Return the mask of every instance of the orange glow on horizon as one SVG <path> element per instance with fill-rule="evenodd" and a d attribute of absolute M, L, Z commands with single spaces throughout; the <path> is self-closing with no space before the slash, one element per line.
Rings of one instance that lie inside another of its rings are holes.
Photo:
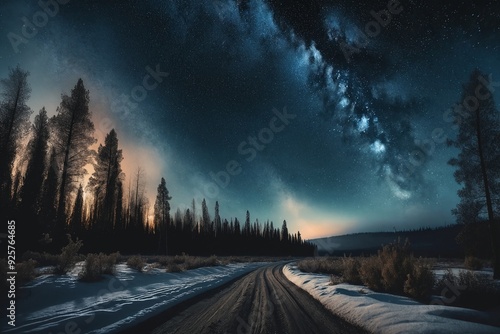
<path fill-rule="evenodd" d="M 281 202 L 282 210 L 282 216 L 287 217 L 287 223 L 289 223 L 289 230 L 293 233 L 300 231 L 303 240 L 332 236 L 335 235 L 344 234 L 354 223 L 353 219 L 339 214 L 334 211 L 328 211 L 305 202 L 301 202 L 289 194 L 282 194 L 283 198 Z"/>

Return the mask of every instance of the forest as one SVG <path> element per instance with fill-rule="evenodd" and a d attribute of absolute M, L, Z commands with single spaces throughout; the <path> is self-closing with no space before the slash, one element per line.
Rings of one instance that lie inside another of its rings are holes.
<path fill-rule="evenodd" d="M 18 66 L 10 69 L 8 77 L 1 80 L 0 114 L 0 210 L 3 221 L 15 221 L 17 252 L 30 251 L 58 252 L 68 243 L 68 239 L 83 240 L 83 252 L 113 252 L 151 254 L 232 255 L 309 256 L 315 254 L 316 248 L 312 243 L 302 240 L 300 232 L 290 234 L 285 220 L 279 228 L 269 221 L 261 223 L 257 220 L 252 222 L 248 210 L 242 224 L 237 218 L 223 219 L 219 213 L 219 202 L 215 203 L 214 212 L 211 216 L 204 198 L 199 209 L 194 198 L 190 208 L 182 212 L 178 209 L 172 214 L 170 204 L 171 197 L 164 177 L 160 180 L 154 207 L 150 205 L 144 191 L 144 172 L 139 165 L 134 175 L 127 177 L 120 167 L 125 155 L 119 144 L 118 134 L 113 128 L 95 150 L 97 141 L 94 137 L 95 129 L 90 108 L 90 93 L 80 78 L 69 95 L 64 93 L 54 116 L 50 117 L 44 107 L 30 120 L 33 112 L 28 104 L 31 93 L 28 72 Z M 89 165 L 94 168 L 87 183 L 83 184 Z"/>

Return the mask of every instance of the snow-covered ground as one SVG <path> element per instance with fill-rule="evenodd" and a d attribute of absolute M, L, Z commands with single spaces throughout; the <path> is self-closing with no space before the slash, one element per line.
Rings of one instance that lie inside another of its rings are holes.
<path fill-rule="evenodd" d="M 492 323 L 491 315 L 474 310 L 440 305 L 424 305 L 406 297 L 374 292 L 363 286 L 345 284 L 331 285 L 329 275 L 303 273 L 293 264 L 288 264 L 283 269 L 285 276 L 292 282 L 307 292 L 322 303 L 328 309 L 348 321 L 374 333 L 382 333 L 386 334 L 401 333 L 500 333 L 500 328 L 487 325 Z"/>
<path fill-rule="evenodd" d="M 91 283 L 77 281 L 80 264 L 70 274 L 62 276 L 42 275 L 20 290 L 20 295 L 16 302 L 16 328 L 4 324 L 1 333 L 45 333 L 49 334 L 70 333 L 111 333 L 138 323 L 175 305 L 182 301 L 219 286 L 234 278 L 256 269 L 266 263 L 240 263 L 220 266 L 195 269 L 180 273 L 167 273 L 163 270 L 152 269 L 144 273 L 139 273 L 122 264 L 117 264 L 115 276 L 108 276 L 102 281 Z"/>

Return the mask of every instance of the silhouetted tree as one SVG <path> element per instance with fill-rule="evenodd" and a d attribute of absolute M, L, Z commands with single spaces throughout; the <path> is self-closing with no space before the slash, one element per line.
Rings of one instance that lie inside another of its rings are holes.
<path fill-rule="evenodd" d="M 26 104 L 32 92 L 27 80 L 29 73 L 18 67 L 9 69 L 9 74 L 7 78 L 0 81 L 1 88 L 0 99 L 0 212 L 5 213 L 8 204 L 11 200 L 12 178 L 12 171 L 17 151 L 19 147 L 21 139 L 26 135 L 29 129 L 29 118 L 32 111 Z"/>
<path fill-rule="evenodd" d="M 202 201 L 202 222 L 201 220 L 202 228 L 203 232 L 207 234 L 210 232 L 211 224 L 210 217 L 205 198 Z"/>
<path fill-rule="evenodd" d="M 178 231 L 182 231 L 182 214 L 179 207 L 177 209 L 174 215 L 174 226 L 177 232 Z"/>
<path fill-rule="evenodd" d="M 147 199 L 145 196 L 145 189 L 144 178 L 145 180 L 144 170 L 139 166 L 135 175 L 133 192 L 131 193 L 130 200 L 130 215 L 129 222 L 130 226 L 128 228 L 132 231 L 141 232 L 145 227 L 144 225 L 145 221 L 145 209 L 147 205 Z"/>
<path fill-rule="evenodd" d="M 192 232 L 194 224 L 193 223 L 193 216 L 189 208 L 187 209 L 186 209 L 183 220 L 183 228 L 186 233 L 188 233 Z"/>
<path fill-rule="evenodd" d="M 81 184 L 80 185 L 77 192 L 77 193 L 74 206 L 73 207 L 70 223 L 70 230 L 73 235 L 78 235 L 82 227 L 83 219 L 83 206 L 84 202 L 83 197 L 83 188 Z"/>
<path fill-rule="evenodd" d="M 11 199 L 11 207 L 13 208 L 17 208 L 19 204 L 20 200 L 20 192 L 23 185 L 22 180 L 23 179 L 21 171 L 18 169 L 15 174 L 14 181 L 11 191 L 12 194 Z"/>
<path fill-rule="evenodd" d="M 40 209 L 40 202 L 43 191 L 43 186 L 47 165 L 48 144 L 49 134 L 48 119 L 46 110 L 43 107 L 35 118 L 34 123 L 32 128 L 33 136 L 28 145 L 27 151 L 28 155 L 28 162 L 23 186 L 21 194 L 22 204 L 23 209 L 34 216 L 38 214 Z"/>
<path fill-rule="evenodd" d="M 281 231 L 281 240 L 286 242 L 287 240 L 288 242 L 288 232 L 286 220 L 284 220 L 283 223 Z"/>
<path fill-rule="evenodd" d="M 93 136 L 94 130 L 94 125 L 91 119 L 91 113 L 89 110 L 89 92 L 85 88 L 81 78 L 72 90 L 70 96 L 63 94 L 61 103 L 57 110 L 57 115 L 51 119 L 51 123 L 54 134 L 54 144 L 58 152 L 62 157 L 61 176 L 59 190 L 57 216 L 58 229 L 59 237 L 64 237 L 64 229 L 66 225 L 67 209 L 67 202 L 75 187 L 75 183 L 86 173 L 85 166 L 91 162 L 93 152 L 90 148 L 96 141 Z"/>
<path fill-rule="evenodd" d="M 168 244 L 167 240 L 168 227 L 170 219 L 170 206 L 169 201 L 173 198 L 169 196 L 169 191 L 167 190 L 166 183 L 165 179 L 162 177 L 157 189 L 157 193 L 156 200 L 154 206 L 154 224 L 160 236 L 159 240 L 161 244 L 162 236 L 166 237 L 165 238 L 165 254 L 168 255 Z"/>
<path fill-rule="evenodd" d="M 57 154 L 54 147 L 52 147 L 49 162 L 49 168 L 47 173 L 47 177 L 44 183 L 43 190 L 41 205 L 41 220 L 44 224 L 44 230 L 51 233 L 54 227 L 54 222 L 56 215 L 57 200 L 58 188 L 59 181 L 58 180 L 59 171 L 59 167 L 57 159 Z"/>
<path fill-rule="evenodd" d="M 250 214 L 248 210 L 246 212 L 245 225 L 244 223 L 243 234 L 246 236 L 250 236 L 251 232 L 250 219 Z"/>
<path fill-rule="evenodd" d="M 122 230 L 124 228 L 123 223 L 124 219 L 123 214 L 123 185 L 122 180 L 118 179 L 116 187 L 117 187 L 116 194 L 115 216 L 115 224 L 114 229 Z"/>
<path fill-rule="evenodd" d="M 471 75 L 469 82 L 464 87 L 461 102 L 455 109 L 457 116 L 454 122 L 460 127 L 456 139 L 448 141 L 448 144 L 460 150 L 458 157 L 450 160 L 449 164 L 456 168 L 454 175 L 457 182 L 463 186 L 458 192 L 461 201 L 453 211 L 459 223 L 468 224 L 485 219 L 489 221 L 494 259 L 494 278 L 500 278 L 500 223 L 498 210 L 500 205 L 500 115 L 496 109 L 492 93 L 484 84 L 486 76 L 476 69 Z"/>
<path fill-rule="evenodd" d="M 220 234 L 222 229 L 222 224 L 220 215 L 219 210 L 219 205 L 218 201 L 216 201 L 215 206 L 215 213 L 214 217 L 215 229 L 215 234 L 216 236 Z"/>
<path fill-rule="evenodd" d="M 106 136 L 104 147 L 101 143 L 99 147 L 94 165 L 94 172 L 89 180 L 88 186 L 94 194 L 96 204 L 94 210 L 95 210 L 94 219 L 100 228 L 109 231 L 114 228 L 116 220 L 115 214 L 116 210 L 118 190 L 118 184 L 123 177 L 121 166 L 121 162 L 123 159 L 122 149 L 118 149 L 118 140 L 116 132 L 113 128 Z"/>

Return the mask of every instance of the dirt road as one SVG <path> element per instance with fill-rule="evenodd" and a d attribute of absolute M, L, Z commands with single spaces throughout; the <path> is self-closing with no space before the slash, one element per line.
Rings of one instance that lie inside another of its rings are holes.
<path fill-rule="evenodd" d="M 181 310 L 175 314 L 167 314 L 160 320 L 164 323 L 159 323 L 157 318 L 153 330 L 150 323 L 141 328 L 141 333 L 185 333 L 189 334 L 200 333 L 235 333 L 239 334 L 258 333 L 346 333 L 364 333 L 363 331 L 334 316 L 317 301 L 305 292 L 286 279 L 282 272 L 283 264 L 274 264 L 256 270 L 233 283 L 215 294 Z"/>

